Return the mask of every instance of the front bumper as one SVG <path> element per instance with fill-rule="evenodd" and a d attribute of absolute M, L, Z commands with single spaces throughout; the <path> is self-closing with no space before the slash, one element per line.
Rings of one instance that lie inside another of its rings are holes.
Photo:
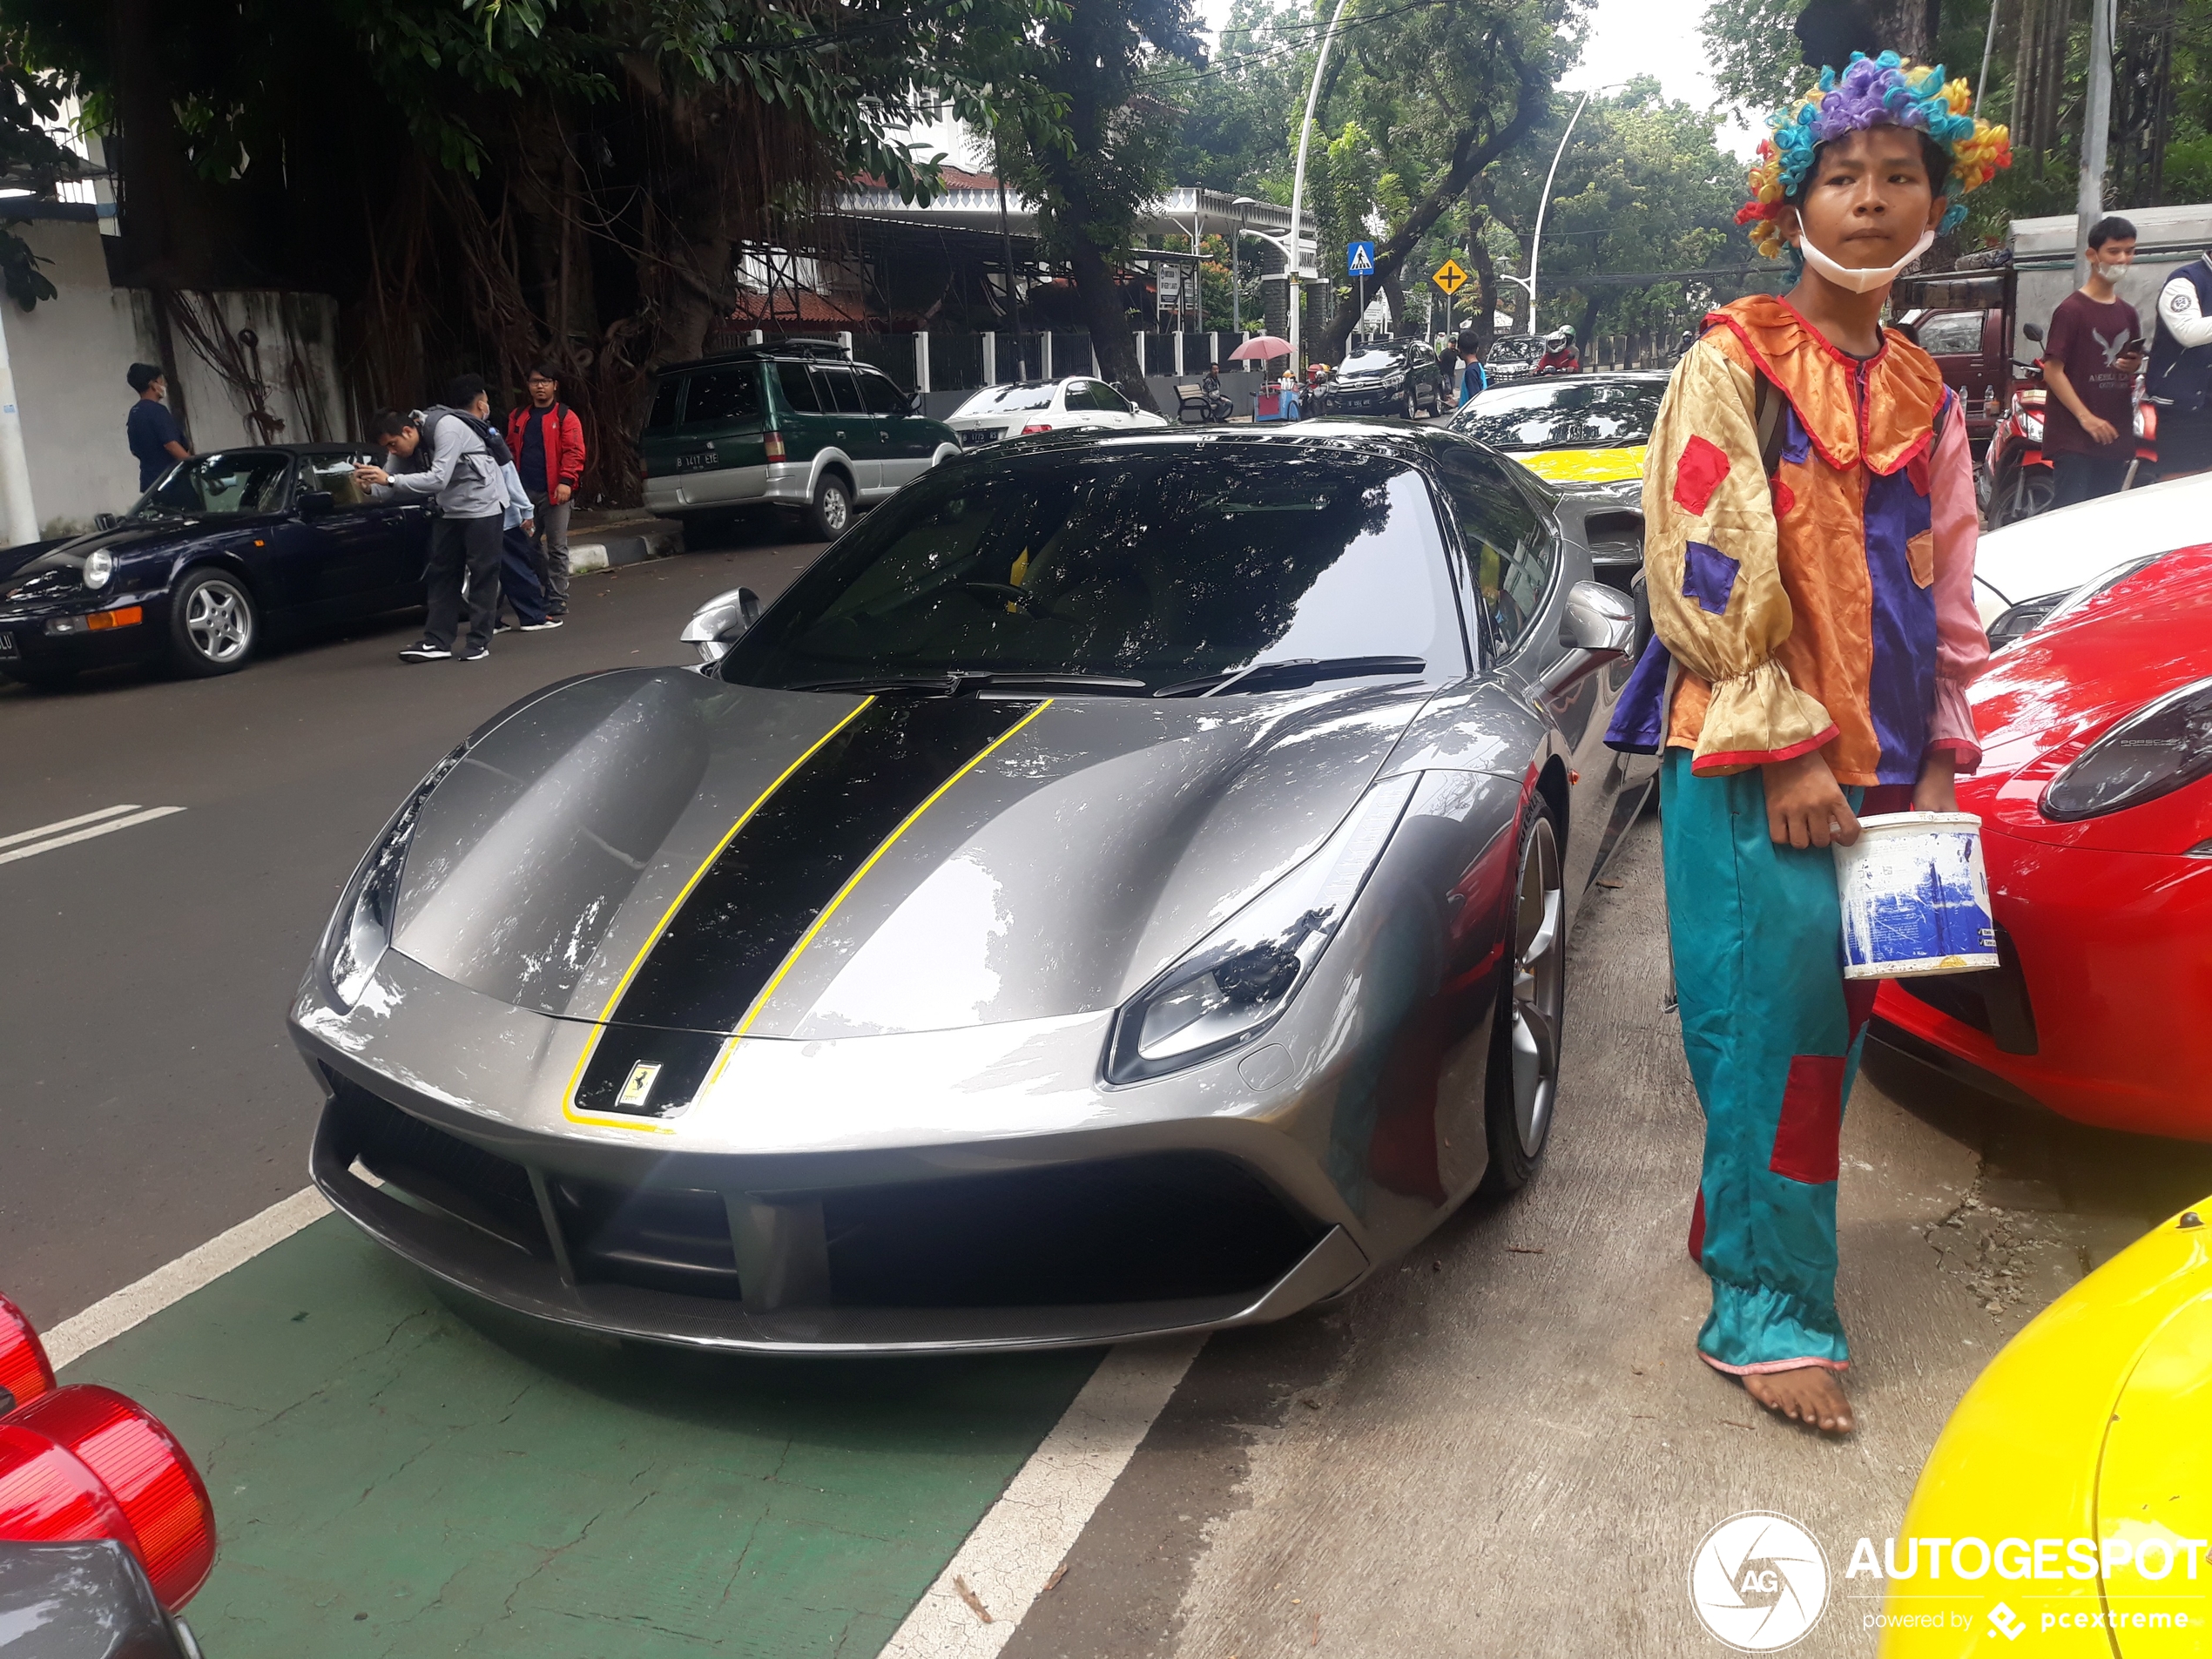
<path fill-rule="evenodd" d="M 30 674 L 80 671 L 145 661 L 162 654 L 167 641 L 168 600 L 165 592 L 152 595 L 123 595 L 96 606 L 82 604 L 53 603 L 0 611 L 0 675 L 17 670 Z M 139 612 L 140 621 L 127 626 L 94 629 L 84 625 L 92 615 L 123 613 L 132 608 Z M 65 625 L 69 631 L 50 631 L 56 624 Z"/>
<path fill-rule="evenodd" d="M 2212 1114 L 2200 1081 L 2212 1071 L 2212 1029 L 2202 1015 L 2212 1003 L 2212 859 L 2110 851 L 2028 840 L 1986 825 L 1982 833 L 1994 916 L 2017 962 L 1992 973 L 1882 984 L 1875 1008 L 1882 1021 L 2061 1115 L 2094 1126 L 2212 1142 Z"/>
<path fill-rule="evenodd" d="M 1401 413 L 1407 388 L 1403 383 L 1386 387 L 1372 385 L 1347 385 L 1333 383 L 1324 391 L 1320 399 L 1330 414 L 1375 413 L 1390 414 Z"/>
<path fill-rule="evenodd" d="M 814 1042 L 749 1039 L 734 1049 L 719 1092 L 672 1123 L 615 1124 L 545 1109 L 592 1028 L 493 1002 L 388 952 L 373 995 L 342 1016 L 303 988 L 293 1032 L 325 1092 L 312 1175 L 334 1205 L 394 1252 L 457 1287 L 530 1316 L 603 1332 L 686 1345 L 796 1353 L 952 1352 L 1079 1345 L 1275 1319 L 1348 1288 L 1368 1271 L 1386 1205 L 1353 1213 L 1331 1177 L 1326 1118 L 1340 1088 L 1332 1071 L 1256 1090 L 1231 1057 L 1166 1086 L 1103 1092 L 1094 1079 L 1108 1015 L 952 1032 Z M 482 1079 L 465 1101 L 427 1079 Z"/>

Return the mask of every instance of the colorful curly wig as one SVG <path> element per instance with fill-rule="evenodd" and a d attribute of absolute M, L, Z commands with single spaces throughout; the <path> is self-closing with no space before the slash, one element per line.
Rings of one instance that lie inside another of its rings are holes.
<path fill-rule="evenodd" d="M 1774 259 L 1787 252 L 1795 264 L 1802 256 L 1782 239 L 1779 223 L 1783 206 L 1801 187 L 1820 145 L 1853 131 L 1886 124 L 1925 133 L 1952 162 L 1939 192 L 1950 203 L 1939 229 L 1952 231 L 1966 216 L 1965 196 L 2012 164 L 2008 131 L 1971 114 L 1973 96 L 1965 78 L 1946 81 L 1943 67 L 1905 64 L 1894 51 L 1872 58 L 1856 51 L 1841 74 L 1824 67 L 1817 87 L 1766 118 L 1770 136 L 1763 140 L 1747 177 L 1752 199 L 1736 215 L 1763 256 Z"/>

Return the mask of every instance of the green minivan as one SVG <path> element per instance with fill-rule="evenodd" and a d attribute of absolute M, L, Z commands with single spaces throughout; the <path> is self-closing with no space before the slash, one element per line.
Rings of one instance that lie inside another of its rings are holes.
<path fill-rule="evenodd" d="M 925 469 L 960 454 L 960 441 L 949 428 L 919 413 L 920 400 L 872 366 L 853 362 L 834 341 L 790 340 L 671 367 L 658 374 L 640 447 L 645 467 L 646 508 L 671 517 L 757 502 L 799 509 L 814 536 L 833 540 L 848 526 L 855 506 L 885 499 Z"/>

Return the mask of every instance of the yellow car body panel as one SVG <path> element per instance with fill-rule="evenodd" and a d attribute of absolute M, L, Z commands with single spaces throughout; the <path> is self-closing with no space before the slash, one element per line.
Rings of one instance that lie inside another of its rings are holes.
<path fill-rule="evenodd" d="M 2001 1602 L 2041 1659 L 2168 1659 L 2168 1656 L 2212 1656 L 2212 1566 L 2202 1541 L 2212 1534 L 2212 1201 L 2162 1224 L 2054 1302 L 1998 1353 L 1958 1405 L 1924 1467 L 1892 1548 L 1907 1567 L 1925 1541 L 1980 1539 L 1990 1548 L 1990 1568 L 1961 1581 L 1955 1555 L 1946 1550 L 1940 1582 L 1925 1571 L 1885 1582 L 1883 1659 L 1951 1659 L 2015 1652 L 1995 1609 Z M 2169 1569 L 2149 1581 L 2114 1556 L 2148 1539 L 2164 1544 Z"/>
<path fill-rule="evenodd" d="M 1648 449 L 1642 444 L 1620 448 L 1545 450 L 1513 454 L 1511 458 L 1552 482 L 1606 482 L 1641 477 Z"/>

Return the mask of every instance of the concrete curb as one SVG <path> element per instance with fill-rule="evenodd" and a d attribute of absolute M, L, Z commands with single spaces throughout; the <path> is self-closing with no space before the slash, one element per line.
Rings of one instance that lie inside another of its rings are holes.
<path fill-rule="evenodd" d="M 682 525 L 668 520 L 645 520 L 616 529 L 612 533 L 593 533 L 584 539 L 572 541 L 570 550 L 571 575 L 590 574 L 680 553 L 685 550 Z"/>

